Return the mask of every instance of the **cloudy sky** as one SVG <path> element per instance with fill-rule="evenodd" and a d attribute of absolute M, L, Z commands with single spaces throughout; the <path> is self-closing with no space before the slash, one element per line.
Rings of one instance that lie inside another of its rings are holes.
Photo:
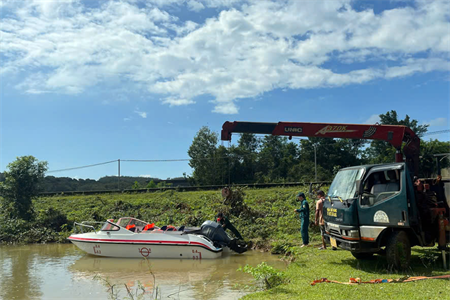
<path fill-rule="evenodd" d="M 196 132 L 204 125 L 219 133 L 223 122 L 238 120 L 268 122 L 288 121 L 348 123 L 375 123 L 379 114 L 395 109 L 402 118 L 407 114 L 421 123 L 430 125 L 430 132 L 450 128 L 450 1 L 247 1 L 225 0 L 84 1 L 58 0 L 13 1 L 4 0 L 0 3 L 1 19 L 0 75 L 1 79 L 1 151 L 0 172 L 17 156 L 30 155 L 49 162 L 49 170 L 55 170 L 98 163 L 118 159 L 164 159 L 187 158 L 187 151 Z M 191 172 L 186 162 L 168 163 L 122 163 L 122 175 L 150 175 L 162 178 L 179 176 Z M 92 168 L 51 174 L 58 176 L 93 178 L 117 174 L 117 165 L 111 164 Z M 450 134 L 427 137 L 449 141 Z"/>

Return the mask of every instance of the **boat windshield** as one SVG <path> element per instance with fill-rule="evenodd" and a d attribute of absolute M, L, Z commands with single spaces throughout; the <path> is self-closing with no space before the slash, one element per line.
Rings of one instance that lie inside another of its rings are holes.
<path fill-rule="evenodd" d="M 357 168 L 353 169 L 347 169 L 339 171 L 336 175 L 331 185 L 327 196 L 333 200 L 346 200 L 350 199 L 355 198 L 356 188 L 356 181 L 361 179 L 364 172 L 364 168 Z"/>
<path fill-rule="evenodd" d="M 101 231 L 117 231 L 121 228 L 108 222 L 105 222 L 101 229 Z M 110 220 L 108 221 L 112 222 L 115 220 Z"/>
<path fill-rule="evenodd" d="M 122 218 L 121 218 L 115 223 L 122 227 L 130 226 L 134 225 L 137 227 L 143 227 L 150 223 L 134 218 L 130 217 L 124 217 Z"/>

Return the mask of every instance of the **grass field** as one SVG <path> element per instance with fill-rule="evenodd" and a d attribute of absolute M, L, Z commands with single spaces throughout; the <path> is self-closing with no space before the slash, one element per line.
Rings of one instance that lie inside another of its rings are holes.
<path fill-rule="evenodd" d="M 116 194 L 80 196 L 57 196 L 40 198 L 34 202 L 35 210 L 42 220 L 50 210 L 59 212 L 67 218 L 67 228 L 69 233 L 73 222 L 90 221 L 101 221 L 112 218 L 116 219 L 125 216 L 132 216 L 150 222 L 154 222 L 157 226 L 170 225 L 181 226 L 179 225 L 199 226 L 206 220 L 215 220 L 218 211 L 224 211 L 234 225 L 247 240 L 260 247 L 269 246 L 275 240 L 284 239 L 297 243 L 300 222 L 298 216 L 293 211 L 297 204 L 295 195 L 300 190 L 306 193 L 306 189 L 290 188 L 250 189 L 242 190 L 243 207 L 236 211 L 231 210 L 229 205 L 224 204 L 220 191 L 206 191 L 184 192 L 170 191 L 140 194 Z"/>
<path fill-rule="evenodd" d="M 404 272 L 388 271 L 385 258 L 381 256 L 376 256 L 371 260 L 357 260 L 347 251 L 341 250 L 333 251 L 329 249 L 325 250 L 318 250 L 319 243 L 315 247 L 301 248 L 296 256 L 296 260 L 290 264 L 285 274 L 289 282 L 278 286 L 269 290 L 248 295 L 243 299 L 360 299 L 364 300 L 379 299 L 450 299 L 450 279 L 431 279 L 420 281 L 404 283 L 393 283 L 346 285 L 331 283 L 321 283 L 311 286 L 311 282 L 316 279 L 325 278 L 342 282 L 348 282 L 350 277 L 361 278 L 361 281 L 368 281 L 374 279 L 395 279 L 407 276 L 433 276 L 450 274 L 450 272 L 443 270 L 439 252 L 435 249 L 417 247 L 413 248 L 410 269 Z M 437 260 L 432 262 L 438 256 Z"/>

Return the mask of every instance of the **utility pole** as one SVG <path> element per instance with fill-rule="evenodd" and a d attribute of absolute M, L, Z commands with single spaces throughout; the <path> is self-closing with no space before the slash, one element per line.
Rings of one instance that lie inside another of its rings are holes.
<path fill-rule="evenodd" d="M 120 190 L 120 159 L 118 159 L 118 190 Z"/>

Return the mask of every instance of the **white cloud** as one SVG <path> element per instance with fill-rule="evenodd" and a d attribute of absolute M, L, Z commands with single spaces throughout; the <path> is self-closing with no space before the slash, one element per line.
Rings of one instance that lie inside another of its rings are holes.
<path fill-rule="evenodd" d="M 427 124 L 431 126 L 447 126 L 448 122 L 446 118 L 440 117 L 435 119 L 434 119 L 428 122 L 425 122 L 425 124 Z"/>
<path fill-rule="evenodd" d="M 176 106 L 181 106 L 185 105 L 194 104 L 195 102 L 195 101 L 188 99 L 179 98 L 167 97 L 169 98 L 165 98 L 162 102 L 163 104 L 167 104 L 171 107 Z"/>
<path fill-rule="evenodd" d="M 147 118 L 147 114 L 148 113 L 144 112 L 137 110 L 136 110 L 133 112 L 139 115 L 139 116 L 143 118 Z"/>
<path fill-rule="evenodd" d="M 247 1 L 235 0 L 147 0 L 146 4 L 147 3 L 152 3 L 160 7 L 182 6 L 186 5 L 189 10 L 196 11 L 200 11 L 206 7 L 211 8 L 226 8 L 235 6 L 235 5 L 244 3 Z"/>
<path fill-rule="evenodd" d="M 380 119 L 379 114 L 374 114 L 370 116 L 364 123 L 365 124 L 371 124 L 369 125 L 375 124 L 380 122 Z"/>
<path fill-rule="evenodd" d="M 193 0 L 191 0 L 187 2 L 187 5 L 190 10 L 197 12 L 203 10 L 205 7 L 201 2 Z"/>
<path fill-rule="evenodd" d="M 145 175 L 139 175 L 139 177 L 148 178 L 152 178 L 153 176 L 147 174 Z"/>
<path fill-rule="evenodd" d="M 390 80 L 419 73 L 437 71 L 448 72 L 450 68 L 449 1 L 419 1 L 412 5 L 386 10 L 376 15 L 371 9 L 355 11 L 350 0 L 323 1 L 249 1 L 245 3 L 233 0 L 154 0 L 141 5 L 131 1 L 98 2 L 96 7 L 85 7 L 81 1 L 6 1 L 2 3 L 3 17 L 1 21 L 2 46 L 0 50 L 2 80 L 13 74 L 19 74 L 18 78 L 26 77 L 15 86 L 26 93 L 57 93 L 78 94 L 100 86 L 123 86 L 157 95 L 163 103 L 172 107 L 193 104 L 202 96 L 214 104 L 213 112 L 228 114 L 238 114 L 237 102 L 247 98 L 254 98 L 274 89 L 309 89 L 327 87 L 331 88 L 354 84 L 363 84 L 376 79 Z M 198 18 L 182 21 L 172 13 L 185 8 L 195 11 L 215 7 L 218 14 L 199 23 Z M 326 62 L 332 62 L 338 67 L 331 69 Z M 339 69 L 339 63 L 346 64 L 344 69 Z"/>

